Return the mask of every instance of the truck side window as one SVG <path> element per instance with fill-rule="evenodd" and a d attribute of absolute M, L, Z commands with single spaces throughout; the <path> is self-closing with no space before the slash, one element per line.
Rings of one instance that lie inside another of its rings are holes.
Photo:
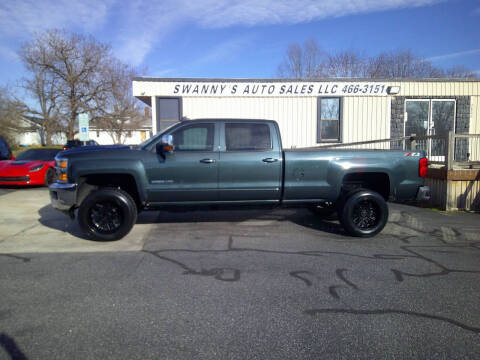
<path fill-rule="evenodd" d="M 213 151 L 214 137 L 214 124 L 196 124 L 183 127 L 179 129 L 173 133 L 173 139 L 175 151 Z"/>
<path fill-rule="evenodd" d="M 227 123 L 225 126 L 225 131 L 226 151 L 267 150 L 272 148 L 269 125 L 265 124 L 245 123 Z"/>

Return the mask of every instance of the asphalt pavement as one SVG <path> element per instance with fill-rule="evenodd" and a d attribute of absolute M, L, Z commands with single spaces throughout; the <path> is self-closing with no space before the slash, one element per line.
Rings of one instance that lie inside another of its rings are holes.
<path fill-rule="evenodd" d="M 396 359 L 429 358 L 444 359 L 480 357 L 480 214 L 438 212 L 399 204 L 390 204 L 390 220 L 383 232 L 374 238 L 362 239 L 347 237 L 336 220 L 320 219 L 302 209 L 203 211 L 180 213 L 156 212 L 141 215 L 138 233 L 132 232 L 126 241 L 109 250 L 76 235 L 74 223 L 64 227 L 51 225 L 69 220 L 47 211 L 49 205 L 37 205 L 50 215 L 35 215 L 39 224 L 34 232 L 44 243 L 37 241 L 34 252 L 28 252 L 25 235 L 15 233 L 0 240 L 0 359 L 331 359 Z M 55 236 L 72 244 L 71 252 L 57 240 L 47 241 Z M 0 218 L 0 234 L 7 230 L 7 223 Z M 3 194 L 0 198 L 0 212 L 4 207 Z M 62 251 L 53 251 L 55 242 Z"/>

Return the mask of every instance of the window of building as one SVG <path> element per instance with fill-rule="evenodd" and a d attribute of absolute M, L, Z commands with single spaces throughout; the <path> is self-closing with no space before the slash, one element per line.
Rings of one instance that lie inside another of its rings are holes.
<path fill-rule="evenodd" d="M 182 117 L 181 98 L 166 98 L 156 97 L 156 115 L 157 133 L 180 121 Z"/>
<path fill-rule="evenodd" d="M 317 142 L 340 142 L 341 110 L 341 98 L 330 97 L 326 98 L 319 97 L 317 104 Z"/>
<path fill-rule="evenodd" d="M 179 129 L 173 133 L 173 139 L 175 151 L 213 151 L 214 139 L 214 124 L 194 124 L 192 125 L 186 126 Z"/>
<path fill-rule="evenodd" d="M 226 151 L 267 150 L 272 148 L 269 125 L 265 124 L 245 123 L 227 123 L 225 126 L 225 131 Z"/>

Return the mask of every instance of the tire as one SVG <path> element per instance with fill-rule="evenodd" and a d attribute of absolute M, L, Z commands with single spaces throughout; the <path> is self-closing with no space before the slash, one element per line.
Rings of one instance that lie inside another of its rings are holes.
<path fill-rule="evenodd" d="M 374 191 L 366 189 L 359 189 L 346 196 L 342 207 L 339 213 L 340 222 L 349 235 L 357 237 L 372 237 L 379 233 L 385 226 L 388 220 L 388 206 L 384 199 L 381 195 Z"/>
<path fill-rule="evenodd" d="M 86 235 L 91 239 L 99 241 L 111 241 L 120 239 L 130 232 L 137 219 L 137 208 L 135 202 L 129 194 L 122 190 L 114 188 L 101 188 L 88 195 L 79 207 L 78 216 L 78 220 L 81 228 Z"/>
<path fill-rule="evenodd" d="M 45 174 L 45 179 L 44 183 L 47 187 L 56 181 L 56 174 L 54 169 L 52 168 L 48 168 Z"/>

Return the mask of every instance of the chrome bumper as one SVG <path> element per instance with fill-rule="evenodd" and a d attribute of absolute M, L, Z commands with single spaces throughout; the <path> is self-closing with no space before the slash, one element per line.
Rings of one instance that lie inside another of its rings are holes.
<path fill-rule="evenodd" d="M 75 204 L 76 200 L 77 188 L 77 184 L 63 183 L 57 183 L 57 182 L 50 185 L 49 188 L 51 203 L 53 207 L 61 211 L 69 211 Z"/>
<path fill-rule="evenodd" d="M 430 199 L 430 188 L 427 186 L 423 186 L 419 187 L 416 198 L 417 201 L 428 200 Z"/>

